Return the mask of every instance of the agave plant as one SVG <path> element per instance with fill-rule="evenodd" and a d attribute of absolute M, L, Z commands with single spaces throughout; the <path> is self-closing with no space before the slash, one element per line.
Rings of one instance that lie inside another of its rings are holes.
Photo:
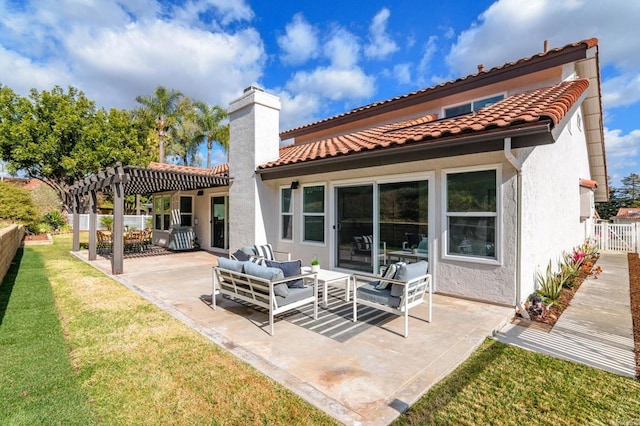
<path fill-rule="evenodd" d="M 558 267 L 559 271 L 558 274 L 562 286 L 569 288 L 573 287 L 574 283 L 573 280 L 578 274 L 579 269 L 582 262 L 578 263 L 574 262 L 574 258 L 573 255 L 565 252 L 563 255 L 563 259 L 558 263 Z"/>
<path fill-rule="evenodd" d="M 536 275 L 536 279 L 537 293 L 544 298 L 554 303 L 560 296 L 563 286 L 558 274 L 553 272 L 551 260 L 549 263 L 544 274 L 537 272 Z"/>

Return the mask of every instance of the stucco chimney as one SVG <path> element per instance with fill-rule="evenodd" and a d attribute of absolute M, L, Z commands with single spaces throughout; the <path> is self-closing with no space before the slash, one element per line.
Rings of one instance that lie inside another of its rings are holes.
<path fill-rule="evenodd" d="M 262 244 L 267 242 L 266 231 L 262 213 L 271 198 L 265 195 L 267 190 L 260 178 L 255 172 L 257 166 L 278 159 L 279 155 L 279 120 L 280 102 L 278 97 L 267 93 L 261 88 L 249 86 L 240 97 L 230 103 L 228 111 L 230 123 L 229 156 L 229 173 L 231 180 L 229 191 L 229 242 L 231 252 L 245 245 Z"/>
<path fill-rule="evenodd" d="M 544 48 L 543 52 L 545 53 L 549 51 L 549 40 L 544 40 L 544 43 L 543 48 Z"/>

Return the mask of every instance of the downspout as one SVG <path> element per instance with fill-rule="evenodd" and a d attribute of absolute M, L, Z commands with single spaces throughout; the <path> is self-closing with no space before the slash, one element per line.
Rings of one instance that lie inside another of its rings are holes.
<path fill-rule="evenodd" d="M 516 215 L 517 226 L 516 247 L 516 299 L 514 305 L 517 305 L 521 303 L 521 281 L 522 239 L 521 235 L 522 233 L 522 163 L 514 155 L 511 149 L 511 138 L 507 136 L 504 140 L 504 154 L 507 161 L 517 170 L 516 178 L 517 182 Z"/>

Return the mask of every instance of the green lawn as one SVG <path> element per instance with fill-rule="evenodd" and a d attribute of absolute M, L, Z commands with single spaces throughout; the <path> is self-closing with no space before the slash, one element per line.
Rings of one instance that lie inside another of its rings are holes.
<path fill-rule="evenodd" d="M 48 246 L 29 246 L 19 252 L 16 262 L 0 288 L 0 424 L 162 424 L 336 424 L 335 421 L 294 394 L 228 353 L 168 314 L 69 254 L 71 235 L 55 236 L 55 244 Z"/>
<path fill-rule="evenodd" d="M 19 249 L 11 268 L 0 286 L 0 424 L 92 424 L 96 422 L 89 406 L 88 398 L 75 371 L 56 310 L 51 286 L 47 278 L 42 255 L 30 249 Z"/>
<path fill-rule="evenodd" d="M 394 424 L 401 425 L 410 424 L 465 425 L 492 424 L 529 425 L 640 425 L 640 382 L 570 362 L 531 352 L 487 339 L 483 345 L 461 366 L 429 392 Z"/>

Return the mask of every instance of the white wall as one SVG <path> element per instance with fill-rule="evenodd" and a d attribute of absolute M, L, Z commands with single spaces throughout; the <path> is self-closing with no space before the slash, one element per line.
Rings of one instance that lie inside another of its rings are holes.
<path fill-rule="evenodd" d="M 264 220 L 264 212 L 272 208 L 272 194 L 264 188 L 264 184 L 255 172 L 257 166 L 277 159 L 279 155 L 279 117 L 280 103 L 277 97 L 252 88 L 229 105 L 230 128 L 229 161 L 231 183 L 229 188 L 230 204 L 230 250 L 246 245 L 261 244 L 268 242 L 267 224 Z"/>
<path fill-rule="evenodd" d="M 523 164 L 523 179 L 522 274 L 522 300 L 535 290 L 535 272 L 545 270 L 549 260 L 555 265 L 564 251 L 570 251 L 587 237 L 589 221 L 580 221 L 580 193 L 579 178 L 590 179 L 590 175 L 585 135 L 577 123 L 576 113 L 553 145 L 540 146 L 526 150 L 528 155 Z"/>
<path fill-rule="evenodd" d="M 516 198 L 515 171 L 506 161 L 503 152 L 496 152 L 414 162 L 410 163 L 328 173 L 265 181 L 275 202 L 273 208 L 265 211 L 265 223 L 272 224 L 271 228 L 276 237 L 269 239 L 278 250 L 292 252 L 292 258 L 301 258 L 307 264 L 314 256 L 318 256 L 322 265 L 334 266 L 334 219 L 335 203 L 332 185 L 336 183 L 363 182 L 370 182 L 391 177 L 408 176 L 408 180 L 430 178 L 430 215 L 429 234 L 431 246 L 431 267 L 437 292 L 505 304 L 513 306 L 515 299 L 515 251 L 516 238 L 515 202 Z M 500 164 L 502 171 L 502 202 L 504 214 L 502 216 L 502 250 L 501 263 L 497 265 L 489 265 L 485 263 L 444 259 L 442 255 L 443 222 L 442 199 L 443 170 L 457 167 Z M 325 245 L 302 243 L 301 227 L 302 211 L 302 186 L 306 184 L 321 184 L 325 184 L 326 198 Z M 289 186 L 292 180 L 300 181 L 300 189 L 294 190 L 293 243 L 279 240 L 279 214 L 278 203 L 280 186 Z"/>

